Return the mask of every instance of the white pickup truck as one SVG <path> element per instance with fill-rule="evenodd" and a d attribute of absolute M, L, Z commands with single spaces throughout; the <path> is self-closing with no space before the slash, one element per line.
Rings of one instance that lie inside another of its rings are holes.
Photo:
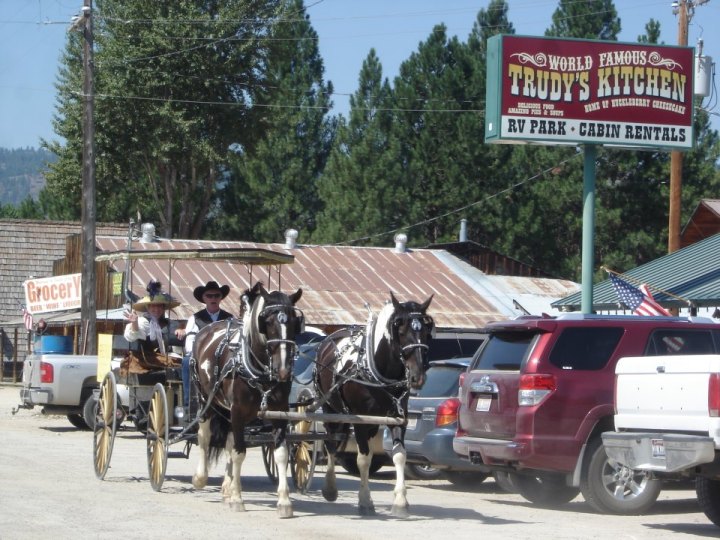
<path fill-rule="evenodd" d="M 66 415 L 73 426 L 82 429 L 93 429 L 94 421 L 86 422 L 85 418 L 94 419 L 95 398 L 92 391 L 100 386 L 97 381 L 97 355 L 33 354 L 26 357 L 23 367 L 22 385 L 20 390 L 21 408 L 31 409 L 35 406 L 43 406 L 42 413 Z"/>
<path fill-rule="evenodd" d="M 658 477 L 695 477 L 698 500 L 703 511 L 714 524 L 720 526 L 720 354 L 637 357 L 622 358 L 616 365 L 615 405 L 615 432 L 606 432 L 602 435 L 604 447 L 609 458 L 633 470 L 647 471 Z"/>

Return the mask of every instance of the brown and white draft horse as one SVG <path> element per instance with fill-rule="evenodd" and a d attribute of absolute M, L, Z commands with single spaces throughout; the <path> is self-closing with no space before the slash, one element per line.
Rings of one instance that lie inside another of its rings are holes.
<path fill-rule="evenodd" d="M 324 413 L 331 413 L 399 417 L 406 420 L 401 426 L 390 426 L 393 443 L 393 461 L 397 471 L 392 514 L 399 517 L 406 517 L 408 513 L 404 472 L 406 457 L 404 438 L 407 422 L 406 411 L 410 388 L 419 388 L 424 384 L 427 365 L 427 343 L 433 331 L 434 321 L 427 313 L 432 296 L 422 304 L 412 301 L 400 303 L 391 292 L 391 302 L 384 306 L 376 318 L 372 315 L 364 331 L 341 330 L 327 337 L 318 349 L 315 371 L 315 388 Z M 358 449 L 357 464 L 360 474 L 359 515 L 373 515 L 375 511 L 369 488 L 369 471 L 373 452 L 369 442 L 379 432 L 379 425 L 355 424 L 353 428 Z M 335 479 L 335 454 L 339 448 L 337 442 L 332 440 L 332 435 L 342 431 L 349 432 L 349 424 L 324 423 L 328 438 L 325 442 L 328 463 L 323 494 L 326 500 L 333 501 L 338 497 Z"/>
<path fill-rule="evenodd" d="M 241 469 L 246 453 L 245 427 L 256 421 L 260 410 L 287 411 L 292 378 L 292 366 L 296 351 L 295 336 L 302 331 L 303 315 L 295 306 L 302 294 L 302 288 L 290 295 L 277 291 L 267 292 L 260 281 L 243 294 L 244 310 L 242 324 L 237 320 L 219 321 L 206 326 L 197 335 L 193 350 L 201 401 L 213 400 L 198 427 L 198 442 L 201 454 L 192 482 L 195 488 L 203 488 L 207 485 L 209 456 L 216 459 L 224 447 L 227 451 L 228 459 L 222 490 L 223 498 L 236 511 L 245 511 L 241 488 Z M 292 517 L 293 511 L 289 495 L 287 476 L 288 452 L 286 438 L 287 420 L 272 420 L 272 431 L 275 445 L 274 458 L 278 468 L 279 481 L 277 510 L 280 518 Z"/>

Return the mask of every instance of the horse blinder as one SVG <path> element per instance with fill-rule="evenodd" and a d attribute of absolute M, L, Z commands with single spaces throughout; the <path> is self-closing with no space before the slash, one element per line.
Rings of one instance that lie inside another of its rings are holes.
<path fill-rule="evenodd" d="M 429 315 L 413 313 L 408 315 L 398 316 L 394 318 L 392 323 L 394 338 L 398 338 L 400 329 L 409 319 L 410 328 L 413 332 L 418 333 L 425 329 L 429 335 L 434 335 L 434 319 Z"/>
<path fill-rule="evenodd" d="M 276 309 L 272 310 L 263 310 L 258 317 L 258 331 L 262 334 L 267 336 L 267 318 L 275 314 L 280 324 L 286 324 L 289 316 L 283 309 Z M 294 317 L 292 324 L 294 335 L 304 332 L 305 325 L 303 312 L 296 308 L 292 308 L 294 313 Z"/>

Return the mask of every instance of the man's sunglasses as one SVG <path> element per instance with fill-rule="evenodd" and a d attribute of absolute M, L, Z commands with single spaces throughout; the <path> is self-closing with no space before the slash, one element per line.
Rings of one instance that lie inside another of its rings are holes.
<path fill-rule="evenodd" d="M 206 293 L 203 295 L 205 298 L 212 299 L 221 298 L 222 294 L 220 293 Z"/>

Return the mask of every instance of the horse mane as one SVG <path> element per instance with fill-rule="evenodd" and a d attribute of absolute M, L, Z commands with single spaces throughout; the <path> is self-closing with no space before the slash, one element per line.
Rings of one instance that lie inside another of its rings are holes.
<path fill-rule="evenodd" d="M 384 337 L 389 344 L 391 342 L 392 338 L 390 327 L 390 322 L 391 318 L 394 313 L 394 305 L 391 303 L 386 303 L 381 310 L 374 322 L 374 328 L 367 330 L 372 330 L 374 335 L 373 349 L 373 353 L 377 352 L 381 341 Z M 377 331 L 382 328 L 382 332 Z"/>
<path fill-rule="evenodd" d="M 245 297 L 250 309 L 245 308 L 243 311 L 243 336 L 249 344 L 252 338 L 257 338 L 261 345 L 265 343 L 267 338 L 261 333 L 257 331 L 259 315 L 264 307 L 265 303 L 264 297 L 261 293 L 263 286 L 262 282 L 258 281 L 251 289 L 244 291 L 242 296 Z"/>

